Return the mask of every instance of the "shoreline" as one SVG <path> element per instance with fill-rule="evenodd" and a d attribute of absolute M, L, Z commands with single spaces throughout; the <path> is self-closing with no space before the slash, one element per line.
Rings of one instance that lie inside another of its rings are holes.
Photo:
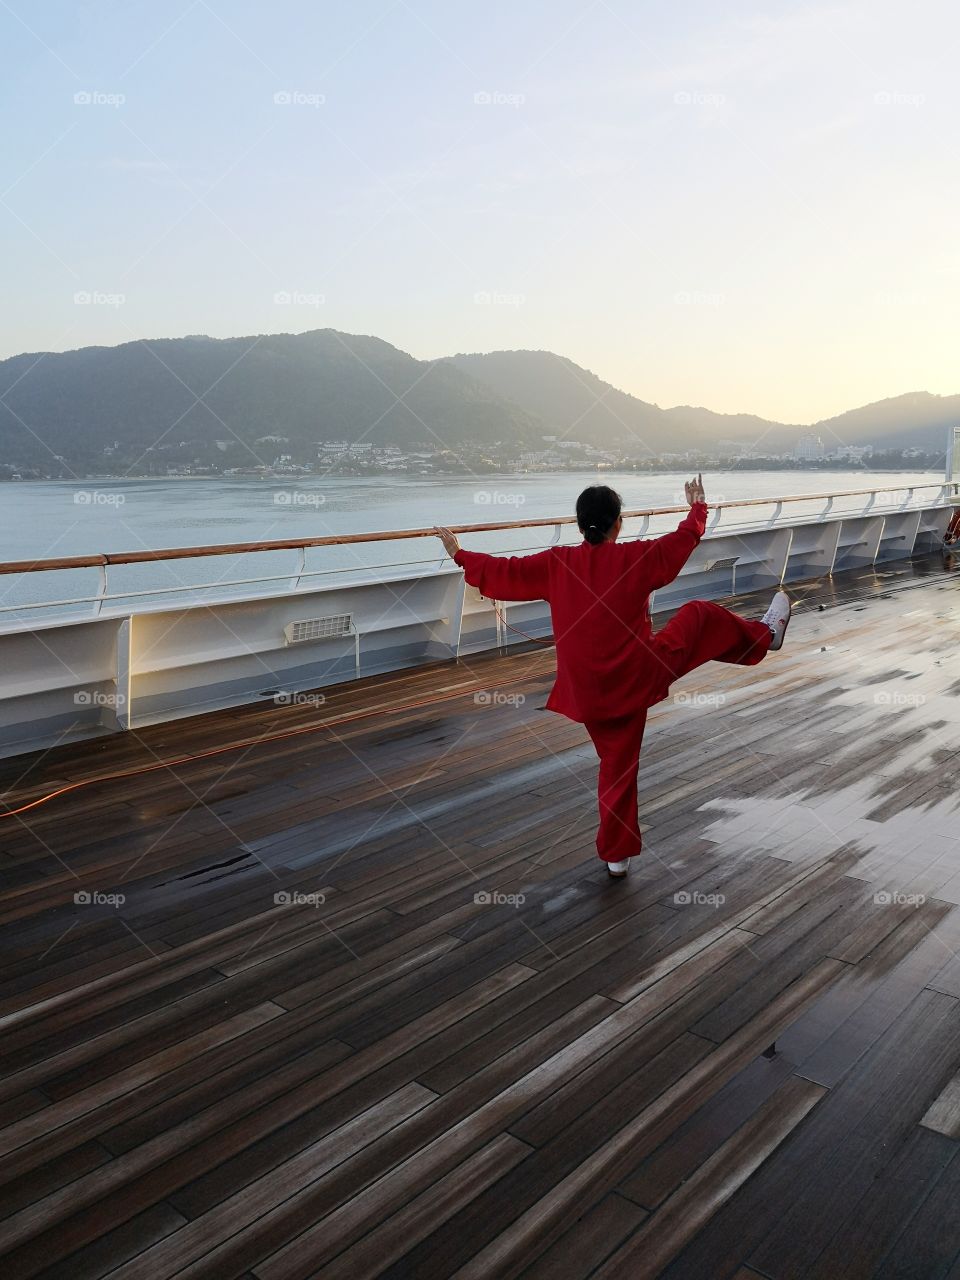
<path fill-rule="evenodd" d="M 0 476 L 0 484 L 18 486 L 42 484 L 47 485 L 82 486 L 101 483 L 135 483 L 222 482 L 232 483 L 269 482 L 299 483 L 366 480 L 377 481 L 385 480 L 421 482 L 432 479 L 441 480 L 484 481 L 498 478 L 523 479 L 571 476 L 650 478 L 660 476 L 688 475 L 692 467 L 715 476 L 775 473 L 816 476 L 842 473 L 867 477 L 912 472 L 919 475 L 941 475 L 944 469 L 930 466 L 908 467 L 902 465 L 885 468 L 856 468 L 839 464 L 814 467 L 788 466 L 737 467 L 695 463 L 691 462 L 687 466 L 636 470 L 628 468 L 612 468 L 601 470 L 587 467 L 563 469 L 479 472 L 441 471 L 417 473 L 367 472 L 324 474 L 315 473 L 305 474 L 270 473 L 261 475 L 196 475 L 140 476 L 96 474 L 81 478 L 39 478 L 13 479 Z"/>

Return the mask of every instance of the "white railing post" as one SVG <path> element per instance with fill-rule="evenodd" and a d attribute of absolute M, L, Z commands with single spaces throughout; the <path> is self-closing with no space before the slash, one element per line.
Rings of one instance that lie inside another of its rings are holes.
<path fill-rule="evenodd" d="M 456 589 L 456 598 L 454 606 L 453 623 L 451 631 L 452 641 L 452 656 L 459 659 L 466 597 L 466 578 L 461 574 Z"/>
<path fill-rule="evenodd" d="M 295 576 L 292 581 L 290 590 L 295 592 L 298 588 L 305 568 L 305 547 L 301 546 L 298 550 L 298 562 Z"/>
<path fill-rule="evenodd" d="M 99 585 L 97 595 L 95 601 L 94 616 L 100 617 L 102 608 L 107 590 L 107 564 L 102 564 L 99 568 Z"/>
<path fill-rule="evenodd" d="M 118 729 L 130 730 L 133 720 L 132 697 L 133 688 L 132 675 L 133 615 L 122 621 L 117 631 L 115 667 L 115 688 L 117 696 L 117 702 L 115 714 Z"/>
<path fill-rule="evenodd" d="M 789 563 L 794 537 L 794 531 L 792 528 L 787 531 L 789 535 L 786 544 L 783 561 L 780 572 L 779 585 L 782 587 L 787 578 Z"/>
<path fill-rule="evenodd" d="M 948 434 L 945 458 L 945 483 L 950 484 L 953 480 L 957 437 L 960 430 L 957 426 L 953 426 L 948 429 Z"/>
<path fill-rule="evenodd" d="M 495 600 L 491 602 L 495 612 L 496 626 L 497 646 L 498 650 L 504 650 L 506 646 L 506 631 L 503 621 L 504 602 Z"/>

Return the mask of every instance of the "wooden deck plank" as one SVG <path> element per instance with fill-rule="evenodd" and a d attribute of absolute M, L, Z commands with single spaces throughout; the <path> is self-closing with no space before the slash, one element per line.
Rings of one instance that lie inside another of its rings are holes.
<path fill-rule="evenodd" d="M 954 1139 L 960 1139 L 960 1071 L 951 1078 L 943 1090 L 931 1104 L 919 1122 L 928 1128 Z"/>
<path fill-rule="evenodd" d="M 674 1192 L 651 1219 L 613 1254 L 595 1274 L 598 1280 L 609 1280 L 627 1273 L 638 1280 L 652 1280 L 682 1248 L 784 1140 L 818 1102 L 826 1090 L 796 1077 L 790 1077 L 761 1108 Z"/>
<path fill-rule="evenodd" d="M 567 1280 L 586 1280 L 626 1236 L 638 1228 L 646 1216 L 645 1211 L 616 1193 L 611 1193 L 588 1211 L 531 1266 L 524 1273 L 525 1280 L 552 1280 L 561 1275 Z"/>

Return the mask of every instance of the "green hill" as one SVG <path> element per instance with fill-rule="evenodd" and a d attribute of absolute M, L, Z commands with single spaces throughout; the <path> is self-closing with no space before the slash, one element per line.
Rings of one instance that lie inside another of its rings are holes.
<path fill-rule="evenodd" d="M 218 441 L 232 441 L 233 453 L 252 463 L 260 460 L 253 446 L 257 438 L 272 434 L 289 438 L 291 455 L 315 455 L 314 442 L 332 439 L 456 448 L 506 440 L 538 439 L 543 425 L 446 361 L 419 361 L 378 338 L 321 331 L 219 340 L 202 337 L 134 341 L 115 347 L 91 347 L 63 353 L 26 354 L 0 362 L 0 460 L 47 463 L 58 453 L 73 462 L 94 462 L 117 441 L 126 455 L 191 441 L 202 454 Z"/>

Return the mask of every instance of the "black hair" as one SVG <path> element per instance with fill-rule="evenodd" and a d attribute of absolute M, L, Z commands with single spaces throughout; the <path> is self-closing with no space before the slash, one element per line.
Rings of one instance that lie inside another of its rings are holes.
<path fill-rule="evenodd" d="M 593 485 L 583 490 L 577 499 L 576 514 L 578 525 L 587 542 L 596 545 L 603 542 L 606 535 L 620 517 L 622 506 L 622 499 L 616 491 L 605 485 Z"/>

